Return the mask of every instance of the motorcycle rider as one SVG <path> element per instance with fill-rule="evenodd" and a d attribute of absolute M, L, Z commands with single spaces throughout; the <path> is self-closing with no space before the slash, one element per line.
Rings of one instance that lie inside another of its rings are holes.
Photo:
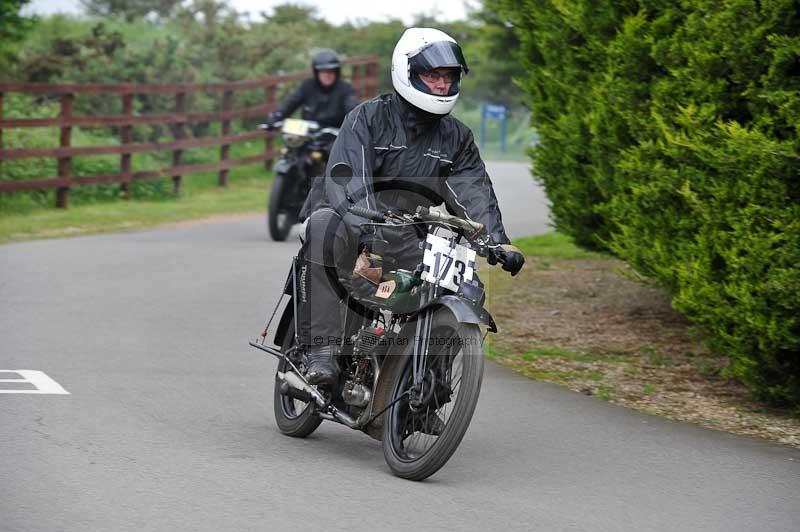
<path fill-rule="evenodd" d="M 503 268 L 515 275 L 524 265 L 524 256 L 512 246 L 506 234 L 492 185 L 470 130 L 449 114 L 459 96 L 461 79 L 468 69 L 460 48 L 453 38 L 441 31 L 429 28 L 410 28 L 400 37 L 392 57 L 392 81 L 395 92 L 379 96 L 361 104 L 347 115 L 330 154 L 325 179 L 317 182 L 324 190 L 312 191 L 304 209 L 310 212 L 299 261 L 299 320 L 300 342 L 306 346 L 309 364 L 306 378 L 313 384 L 336 382 L 337 370 L 335 359 L 341 340 L 340 302 L 348 292 L 354 294 L 379 282 L 380 272 L 374 259 L 395 260 L 400 267 L 412 270 L 421 260 L 420 240 L 426 238 L 413 227 L 361 226 L 366 220 L 347 211 L 350 205 L 380 210 L 393 209 L 414 209 L 417 205 L 434 206 L 443 202 L 450 213 L 483 223 L 494 242 L 507 252 Z M 337 184 L 330 178 L 343 168 L 353 173 L 346 187 Z"/>
<path fill-rule="evenodd" d="M 346 114 L 358 104 L 358 97 L 350 82 L 340 79 L 341 63 L 336 52 L 330 49 L 322 49 L 315 54 L 311 62 L 313 77 L 305 80 L 291 93 L 285 98 L 276 111 L 270 114 L 267 123 L 274 124 L 291 115 L 296 109 L 302 105 L 302 118 L 306 120 L 317 121 L 321 127 L 340 127 Z"/>

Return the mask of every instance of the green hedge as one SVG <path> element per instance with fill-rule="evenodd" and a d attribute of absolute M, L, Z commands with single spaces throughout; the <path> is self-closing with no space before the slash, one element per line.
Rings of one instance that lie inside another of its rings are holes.
<path fill-rule="evenodd" d="M 526 94 L 541 141 L 533 152 L 534 173 L 547 189 L 556 226 L 584 246 L 609 250 L 674 293 L 673 306 L 709 331 L 714 348 L 731 358 L 730 372 L 763 398 L 778 404 L 800 405 L 800 86 L 800 6 L 791 0 L 625 0 L 487 0 L 487 4 L 509 18 L 522 43 L 519 59 L 526 73 L 517 81 Z"/>

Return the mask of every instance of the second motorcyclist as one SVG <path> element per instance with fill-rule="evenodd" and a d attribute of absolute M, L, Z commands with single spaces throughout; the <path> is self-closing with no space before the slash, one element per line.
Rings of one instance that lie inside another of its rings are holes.
<path fill-rule="evenodd" d="M 357 103 L 357 95 L 349 82 L 340 79 L 341 63 L 336 53 L 329 49 L 323 49 L 315 54 L 312 60 L 313 77 L 305 80 L 291 93 L 269 117 L 266 125 L 266 129 L 275 129 L 298 108 L 302 107 L 301 119 L 317 123 L 308 129 L 315 134 L 301 146 L 296 144 L 305 137 L 290 133 L 291 141 L 284 145 L 281 158 L 274 167 L 276 175 L 272 185 L 268 207 L 267 222 L 268 232 L 273 240 L 282 241 L 286 239 L 294 223 L 303 221 L 306 215 L 299 211 L 311 187 L 311 179 L 323 174 L 329 151 L 344 117 Z"/>
<path fill-rule="evenodd" d="M 273 124 L 288 117 L 302 106 L 301 117 L 305 120 L 315 121 L 322 127 L 340 127 L 345 116 L 358 102 L 357 94 L 351 84 L 340 77 L 341 63 L 337 53 L 329 49 L 322 49 L 313 56 L 311 65 L 313 77 L 305 80 L 291 93 L 283 100 L 277 110 L 269 116 L 267 123 Z"/>

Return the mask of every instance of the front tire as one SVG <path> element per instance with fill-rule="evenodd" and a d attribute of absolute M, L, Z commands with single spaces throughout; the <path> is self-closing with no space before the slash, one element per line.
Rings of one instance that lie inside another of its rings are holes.
<path fill-rule="evenodd" d="M 401 399 L 386 412 L 383 429 L 383 450 L 386 461 L 394 475 L 411 480 L 423 480 L 438 471 L 452 456 L 466 432 L 477 404 L 481 386 L 484 366 L 481 331 L 477 325 L 459 323 L 449 309 L 441 308 L 434 311 L 428 360 L 428 371 L 431 376 L 426 377 L 416 396 L 428 397 L 427 401 Z M 413 388 L 412 346 L 407 353 L 392 384 L 389 403 Z"/>
<path fill-rule="evenodd" d="M 287 207 L 287 202 L 284 196 L 288 193 L 289 183 L 285 175 L 278 174 L 275 177 L 272 187 L 268 204 L 268 230 L 271 237 L 274 241 L 285 241 L 288 236 L 295 221 L 296 216 Z"/>
<path fill-rule="evenodd" d="M 273 402 L 275 420 L 280 432 L 292 437 L 304 438 L 314 432 L 323 420 L 315 414 L 313 405 L 280 393 L 281 382 L 276 372 L 274 385 Z M 290 322 L 280 352 L 285 353 L 294 345 L 293 322 Z M 278 366 L 278 372 L 292 371 L 291 366 L 284 360 L 280 360 Z"/>

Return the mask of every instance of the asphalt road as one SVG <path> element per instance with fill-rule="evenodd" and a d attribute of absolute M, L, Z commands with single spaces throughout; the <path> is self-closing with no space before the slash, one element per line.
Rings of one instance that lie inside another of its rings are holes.
<path fill-rule="evenodd" d="M 272 420 L 271 385 L 275 363 L 246 344 L 260 330 L 282 284 L 297 243 L 266 243 L 262 218 L 190 225 L 144 232 L 0 245 L 0 370 L 40 370 L 70 394 L 0 394 L 0 531 L 108 531 L 439 530 L 644 531 L 799 531 L 800 527 L 800 451 L 641 414 L 551 385 L 533 382 L 488 362 L 479 408 L 460 448 L 445 468 L 424 483 L 405 482 L 389 474 L 378 441 L 328 422 L 305 441 L 279 435 Z M 520 164 L 492 165 L 497 192 L 512 237 L 546 230 L 546 205 Z M 0 381 L 0 391 L 34 386 Z M 19 374 L 0 373 L 0 380 L 19 378 Z"/>

